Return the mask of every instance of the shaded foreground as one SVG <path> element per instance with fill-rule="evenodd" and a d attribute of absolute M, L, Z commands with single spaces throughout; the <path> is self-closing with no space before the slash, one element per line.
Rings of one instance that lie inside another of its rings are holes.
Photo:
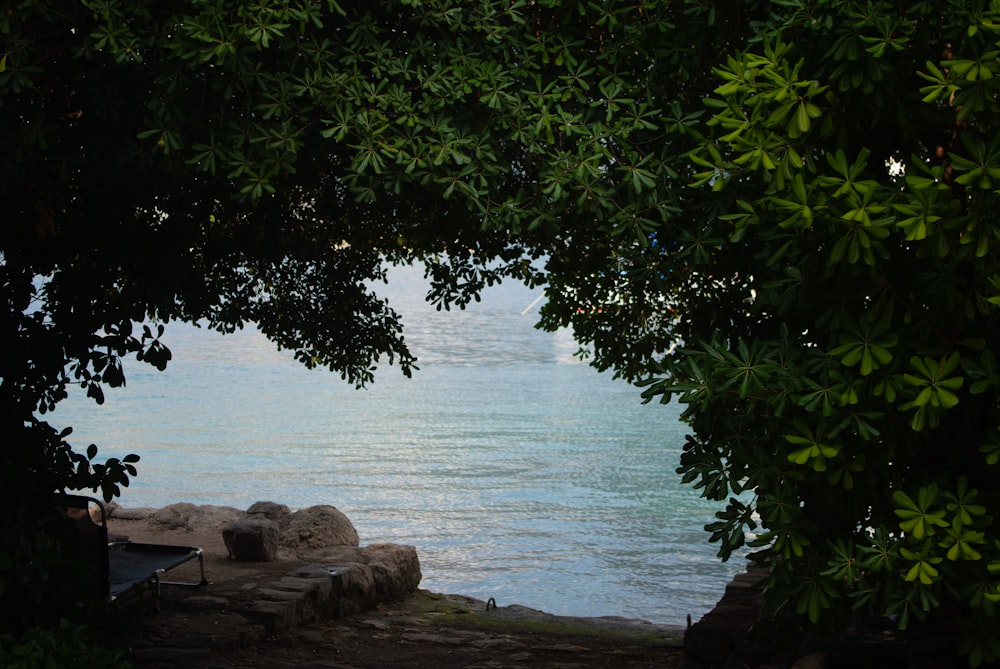
<path fill-rule="evenodd" d="M 218 528 L 186 521 L 170 528 L 147 520 L 110 519 L 110 532 L 137 540 L 203 546 L 209 585 L 199 589 L 163 588 L 157 612 L 141 616 L 142 632 L 135 637 L 132 656 L 137 669 L 198 669 L 296 667 L 303 669 L 362 669 L 392 667 L 491 669 L 510 667 L 706 669 L 710 667 L 898 669 L 921 669 L 965 666 L 949 649 L 948 640 L 932 635 L 910 642 L 879 630 L 853 631 L 841 638 L 825 640 L 804 639 L 782 650 L 765 637 L 755 642 L 744 634 L 755 616 L 760 574 L 751 570 L 734 578 L 716 607 L 689 629 L 615 617 L 560 617 L 516 605 L 498 607 L 461 595 L 440 595 L 417 589 L 419 566 L 391 562 L 391 546 L 333 548 L 317 555 L 288 553 L 273 562 L 242 562 L 230 560 Z M 350 573 L 381 572 L 383 580 L 409 566 L 417 567 L 416 578 L 404 589 L 381 590 L 375 595 Z M 170 575 L 189 580 L 196 566 L 189 562 Z M 368 567 L 353 562 L 372 554 L 376 558 Z M 138 604 L 148 609 L 149 597 Z"/>
<path fill-rule="evenodd" d="M 312 593 L 305 590 L 318 566 L 292 558 L 262 564 L 230 561 L 218 530 L 158 529 L 145 522 L 110 520 L 110 532 L 139 540 L 203 546 L 209 585 L 198 589 L 163 587 L 157 611 L 143 616 L 142 630 L 133 647 L 133 660 L 138 669 L 157 669 L 181 666 L 191 669 L 297 667 L 305 669 L 361 669 L 389 667 L 479 668 L 522 667 L 663 667 L 671 669 L 683 666 L 682 629 L 619 618 L 583 618 L 554 616 L 520 606 L 487 607 L 485 602 L 458 595 L 441 595 L 419 590 L 398 601 L 382 601 L 373 610 L 342 610 L 339 617 L 327 617 L 310 610 Z M 184 579 L 187 565 L 169 576 Z M 148 609 L 148 600 L 138 604 Z"/>
<path fill-rule="evenodd" d="M 152 668 L 184 666 L 194 669 L 296 667 L 302 669 L 371 669 L 389 667 L 496 669 L 504 667 L 585 667 L 660 668 L 674 669 L 682 666 L 683 656 L 679 638 L 654 634 L 640 635 L 619 629 L 550 620 L 505 618 L 472 612 L 468 605 L 481 602 L 420 591 L 401 602 L 380 606 L 377 610 L 305 626 L 284 634 L 263 638 L 248 648 L 230 651 L 201 648 L 149 648 L 141 652 L 136 666 Z"/>

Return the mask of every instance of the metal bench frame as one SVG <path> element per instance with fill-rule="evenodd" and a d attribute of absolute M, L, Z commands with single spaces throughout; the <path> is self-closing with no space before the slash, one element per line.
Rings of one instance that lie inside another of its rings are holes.
<path fill-rule="evenodd" d="M 108 542 L 107 516 L 105 506 L 95 498 L 78 495 L 65 494 L 59 496 L 59 503 L 74 526 L 76 543 L 80 551 L 79 557 L 85 560 L 100 595 L 110 602 L 120 602 L 139 592 L 139 586 L 148 585 L 158 598 L 161 585 L 200 587 L 208 584 L 205 574 L 203 550 L 199 547 L 119 541 Z M 199 562 L 200 580 L 193 582 L 164 581 L 166 572 L 196 558 Z M 99 509 L 98 519 L 91 513 L 94 508 Z"/>

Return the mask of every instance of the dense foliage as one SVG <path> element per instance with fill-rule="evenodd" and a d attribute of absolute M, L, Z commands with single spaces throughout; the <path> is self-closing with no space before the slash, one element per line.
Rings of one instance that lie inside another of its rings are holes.
<path fill-rule="evenodd" d="M 76 384 L 96 399 L 125 381 L 120 360 L 129 354 L 162 368 L 169 361 L 160 326 L 180 319 L 227 331 L 251 322 L 309 366 L 327 366 L 357 385 L 368 383 L 380 358 L 413 368 L 397 315 L 377 294 L 387 264 L 427 261 L 430 298 L 445 307 L 475 299 L 482 287 L 505 276 L 534 283 L 542 261 L 548 286 L 543 326 L 570 325 L 596 365 L 633 380 L 647 378 L 647 398 L 680 399 L 692 430 L 679 469 L 685 481 L 727 505 L 710 529 L 726 557 L 750 539 L 767 550 L 771 614 L 833 629 L 856 614 L 896 614 L 902 628 L 929 614 L 955 623 L 973 663 L 1000 657 L 997 466 L 1000 462 L 996 309 L 1000 301 L 1000 240 L 994 223 L 999 177 L 1000 6 L 991 1 L 863 2 L 823 0 L 590 2 L 405 0 L 252 2 L 119 0 L 25 0 L 0 13 L 0 195 L 4 199 L 0 271 L 4 309 L 0 340 L 0 472 L 14 498 L 38 501 L 58 487 L 95 486 L 112 496 L 135 473 L 135 458 L 96 462 L 96 448 L 77 453 L 44 415 Z M 28 503 L 2 546 L 24 546 L 37 517 Z M 0 563 L 0 596 L 22 591 L 17 570 Z"/>
<path fill-rule="evenodd" d="M 307 365 L 328 367 L 358 386 L 371 381 L 374 363 L 388 358 L 408 374 L 413 367 L 397 314 L 377 294 L 389 264 L 422 261 L 428 266 L 429 297 L 443 307 L 473 301 L 482 287 L 505 276 L 532 283 L 539 278 L 534 261 L 547 253 L 554 263 L 607 267 L 615 238 L 644 241 L 671 208 L 665 179 L 677 176 L 659 157 L 664 138 L 682 119 L 673 101 L 696 85 L 713 52 L 689 54 L 694 37 L 709 35 L 710 11 L 699 3 L 673 9 L 667 3 L 449 2 L 192 2 L 28 0 L 4 5 L 0 18 L 0 183 L 4 222 L 0 232 L 0 285 L 4 299 L 0 367 L 1 487 L 16 503 L 0 535 L 4 555 L 35 557 L 0 562 L 0 595 L 46 607 L 51 600 L 37 586 L 59 561 L 47 522 L 38 520 L 53 489 L 91 487 L 113 497 L 136 471 L 136 456 L 100 462 L 96 446 L 73 450 L 69 428 L 48 425 L 45 415 L 75 386 L 102 402 L 105 389 L 125 384 L 122 362 L 128 355 L 163 369 L 171 355 L 159 338 L 171 320 L 198 322 L 225 332 L 251 322 Z M 33 619 L 4 606 L 4 624 L 28 624 Z M 735 11 L 729 25 L 745 30 L 745 18 Z"/>
<path fill-rule="evenodd" d="M 123 385 L 122 358 L 130 354 L 162 369 L 171 356 L 158 338 L 170 320 L 200 321 L 225 332 L 251 321 L 308 365 L 326 365 L 359 385 L 371 380 L 372 364 L 383 355 L 409 371 L 412 365 L 395 313 L 370 288 L 390 262 L 427 261 L 432 298 L 444 306 L 467 303 L 485 285 L 505 275 L 528 281 L 538 278 L 530 260 L 548 251 L 558 263 L 604 268 L 613 254 L 608 239 L 645 239 L 671 208 L 668 181 L 673 173 L 657 153 L 673 126 L 685 122 L 675 104 L 710 61 L 685 53 L 693 43 L 665 39 L 674 34 L 707 35 L 708 10 L 695 3 L 683 11 L 632 3 L 574 4 L 519 2 L 242 3 L 58 2 L 35 0 L 8 7 L 0 18 L 5 50 L 0 55 L 0 147 L 7 158 L 0 172 L 5 221 L 0 237 L 5 314 L 2 398 L 5 429 L 34 428 L 73 384 L 101 402 L 104 388 Z M 83 455 L 70 456 L 65 433 L 42 429 L 4 457 L 44 459 L 30 466 L 82 483 L 92 471 Z M 131 462 L 113 462 L 96 473 L 110 495 L 132 473 Z M 735 11 L 729 23 L 742 28 L 745 18 Z"/>
<path fill-rule="evenodd" d="M 1000 302 L 1000 106 L 1000 4 L 993 2 L 853 2 L 807 0 L 776 3 L 749 43 L 719 59 L 703 123 L 686 127 L 698 146 L 690 155 L 693 192 L 656 233 L 656 244 L 623 257 L 619 294 L 654 293 L 673 309 L 672 318 L 648 323 L 639 333 L 659 348 L 678 347 L 658 361 L 645 396 L 680 399 L 691 429 L 678 471 L 686 481 L 727 506 L 709 528 L 724 557 L 744 544 L 767 548 L 769 612 L 779 620 L 835 629 L 856 618 L 891 615 L 904 630 L 925 619 L 958 634 L 960 650 L 975 664 L 1000 658 L 1000 405 L 998 306 Z M 629 310 L 573 313 L 565 305 L 560 320 L 578 323 L 604 362 L 629 373 L 634 353 L 612 340 L 620 317 L 642 324 Z"/>

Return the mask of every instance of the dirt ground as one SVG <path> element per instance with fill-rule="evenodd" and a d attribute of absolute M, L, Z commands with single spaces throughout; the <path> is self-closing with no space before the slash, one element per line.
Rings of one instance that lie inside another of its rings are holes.
<path fill-rule="evenodd" d="M 402 667 L 437 669 L 497 669 L 507 667 L 547 667 L 565 669 L 593 667 L 678 669 L 683 661 L 680 631 L 615 619 L 557 617 L 513 605 L 486 612 L 485 603 L 457 595 L 442 595 L 420 590 L 403 601 L 383 604 L 374 610 L 338 619 L 323 620 L 279 635 L 254 637 L 241 648 L 202 644 L 189 635 L 183 643 L 168 639 L 168 632 L 184 628 L 206 636 L 233 624 L 233 616 L 221 607 L 217 615 L 201 613 L 193 620 L 180 597 L 165 589 L 161 611 L 145 618 L 143 640 L 134 660 L 139 669 L 183 666 L 187 669 L 218 669 L 229 668 L 368 669 Z M 281 574 L 294 559 L 267 563 L 242 563 L 229 560 L 220 532 L 152 529 L 142 521 L 110 520 L 109 529 L 113 535 L 126 535 L 132 540 L 200 546 L 205 550 L 205 570 L 211 585 L 197 591 L 208 596 Z M 194 578 L 194 568 L 185 566 L 178 577 Z"/>
<path fill-rule="evenodd" d="M 681 667 L 683 654 L 676 642 L 637 638 L 612 632 L 527 625 L 511 622 L 486 626 L 472 616 L 464 622 L 453 616 L 441 615 L 439 619 L 427 614 L 425 596 L 418 594 L 406 602 L 382 607 L 378 611 L 305 627 L 288 634 L 267 639 L 263 643 L 234 654 L 216 654 L 188 667 L 243 667 L 247 668 L 296 667 L 303 669 L 379 669 L 387 667 L 411 667 L 421 669 L 494 669 L 504 667 L 558 667 L 564 669 L 589 667 L 654 668 L 675 669 Z"/>

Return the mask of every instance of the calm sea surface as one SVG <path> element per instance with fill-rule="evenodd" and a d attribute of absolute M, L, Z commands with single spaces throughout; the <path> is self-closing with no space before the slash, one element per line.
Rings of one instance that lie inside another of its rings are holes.
<path fill-rule="evenodd" d="M 160 506 L 181 501 L 245 508 L 257 500 L 273 500 L 297 508 L 318 504 L 334 504 L 351 518 L 364 544 L 386 542 L 416 545 L 421 560 L 424 588 L 513 603 L 565 615 L 619 615 L 681 625 L 689 613 L 696 619 L 714 605 L 739 562 L 720 564 L 702 528 L 716 509 L 679 484 L 675 469 L 685 434 L 675 406 L 641 405 L 638 390 L 577 360 L 571 336 L 534 330 L 539 292 L 513 285 L 494 288 L 466 311 L 438 312 L 422 301 L 426 290 L 418 270 L 395 270 L 390 286 L 381 288 L 407 322 L 407 338 L 422 368 L 407 380 L 396 367 L 381 367 L 371 388 L 359 392 L 329 372 L 305 369 L 255 331 L 226 336 L 184 325 L 170 325 L 163 339 L 175 356 L 165 373 L 135 362 L 126 368 L 128 387 L 110 392 L 103 407 L 73 396 L 50 418 L 54 424 L 75 426 L 71 441 L 79 448 L 96 441 L 105 456 L 140 453 L 140 474 L 120 500 L 126 506 Z"/>

